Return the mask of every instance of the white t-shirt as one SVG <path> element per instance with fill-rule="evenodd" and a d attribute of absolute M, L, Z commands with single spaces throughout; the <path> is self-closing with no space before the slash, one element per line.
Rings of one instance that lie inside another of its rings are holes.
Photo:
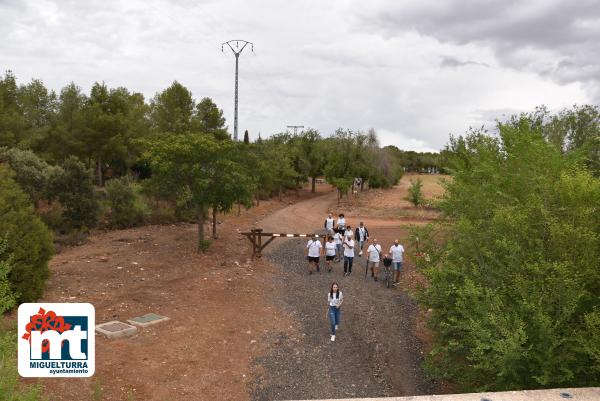
<path fill-rule="evenodd" d="M 333 229 L 334 225 L 334 219 L 332 218 L 326 218 L 326 224 L 325 228 L 328 230 Z"/>
<path fill-rule="evenodd" d="M 335 242 L 331 242 L 327 241 L 325 245 L 326 252 L 326 256 L 335 256 L 336 252 L 336 246 Z"/>
<path fill-rule="evenodd" d="M 346 229 L 344 234 L 347 238 L 348 235 L 354 236 L 354 234 L 352 230 L 353 229 Z"/>
<path fill-rule="evenodd" d="M 354 244 L 355 244 L 353 239 L 348 240 L 347 237 L 344 241 L 343 245 L 344 249 L 344 256 L 350 257 L 354 257 Z"/>
<path fill-rule="evenodd" d="M 308 250 L 309 248 L 308 255 L 310 257 L 319 257 L 320 255 L 320 250 L 322 247 L 321 241 L 317 240 L 310 240 L 307 245 Z"/>
<path fill-rule="evenodd" d="M 380 244 L 375 245 L 371 244 L 368 248 L 367 251 L 369 254 L 369 261 L 376 262 L 380 261 L 381 257 L 381 251 L 382 249 Z"/>
<path fill-rule="evenodd" d="M 327 295 L 328 297 L 328 302 L 329 306 L 339 306 L 343 299 L 343 295 L 342 291 L 339 291 L 339 296 L 338 298 L 335 292 L 333 295 L 333 297 L 331 297 L 331 293 L 329 291 Z"/>
<path fill-rule="evenodd" d="M 338 218 L 337 223 L 338 227 L 339 226 L 345 227 L 346 225 L 346 223 L 345 218 Z"/>
<path fill-rule="evenodd" d="M 403 246 L 399 244 L 398 246 L 394 245 L 391 246 L 389 253 L 391 254 L 393 263 L 394 262 L 402 262 L 403 260 L 403 256 L 404 250 Z"/>
<path fill-rule="evenodd" d="M 366 241 L 366 231 L 365 227 L 359 227 L 358 229 L 359 233 L 359 237 L 358 240 L 361 241 Z"/>
<path fill-rule="evenodd" d="M 342 243 L 342 236 L 341 234 L 336 232 L 333 237 L 334 238 L 334 242 L 336 245 L 339 244 L 341 245 Z"/>

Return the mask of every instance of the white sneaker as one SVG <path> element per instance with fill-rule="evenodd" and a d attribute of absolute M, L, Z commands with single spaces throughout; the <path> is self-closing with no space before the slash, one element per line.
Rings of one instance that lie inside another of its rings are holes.
<path fill-rule="evenodd" d="M 359 256 L 362 256 L 363 252 L 361 250 L 359 253 Z"/>
<path fill-rule="evenodd" d="M 331 335 L 331 341 L 335 341 L 335 335 Z"/>
<path fill-rule="evenodd" d="M 335 330 L 338 331 L 339 330 L 339 326 L 337 325 L 335 325 Z"/>

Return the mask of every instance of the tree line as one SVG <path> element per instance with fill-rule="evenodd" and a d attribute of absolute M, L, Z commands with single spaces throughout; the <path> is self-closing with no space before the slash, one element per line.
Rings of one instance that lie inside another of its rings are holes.
<path fill-rule="evenodd" d="M 338 191 L 340 197 L 346 196 L 357 176 L 370 187 L 388 187 L 396 184 L 409 165 L 396 147 L 381 148 L 374 130 L 364 132 L 341 128 L 327 136 L 311 128 L 294 135 L 284 131 L 251 143 L 246 134 L 243 142 L 231 141 L 222 110 L 209 98 L 195 99 L 190 90 L 176 81 L 147 101 L 142 94 L 123 87 L 111 88 L 104 83 L 95 83 L 87 94 L 73 82 L 57 92 L 48 89 L 39 79 L 20 85 L 13 73 L 7 72 L 0 80 L 0 159 L 3 205 L 0 233 L 7 241 L 2 261 L 11 258 L 15 267 L 6 275 L 18 302 L 33 300 L 41 295 L 54 238 L 69 243 L 79 243 L 91 228 L 118 228 L 150 223 L 189 221 L 198 222 L 198 251 L 205 251 L 210 242 L 205 236 L 204 224 L 212 221 L 212 237 L 217 238 L 217 214 L 252 205 L 273 196 L 281 197 L 286 191 L 296 190 L 309 181 L 314 192 L 317 177 L 325 177 Z M 21 231 L 29 226 L 27 236 Z M 40 249 L 28 253 L 26 249 Z"/>

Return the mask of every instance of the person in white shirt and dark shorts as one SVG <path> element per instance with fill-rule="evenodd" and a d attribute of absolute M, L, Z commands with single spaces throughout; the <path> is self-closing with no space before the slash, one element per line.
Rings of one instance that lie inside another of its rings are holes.
<path fill-rule="evenodd" d="M 328 236 L 327 238 L 327 242 L 325 244 L 325 248 L 326 265 L 329 273 L 332 271 L 332 261 L 335 259 L 336 255 L 337 247 L 334 241 L 332 236 Z"/>
<path fill-rule="evenodd" d="M 313 274 L 313 265 L 319 272 L 319 261 L 322 251 L 322 245 L 319 239 L 319 235 L 315 235 L 313 239 L 309 240 L 307 246 L 307 256 L 309 264 L 308 265 L 309 274 Z"/>
<path fill-rule="evenodd" d="M 399 280 L 400 274 L 402 270 L 403 264 L 403 256 L 404 250 L 403 246 L 399 244 L 399 240 L 396 239 L 391 247 L 389 252 L 392 259 L 392 263 L 395 273 L 394 287 L 399 284 Z"/>
<path fill-rule="evenodd" d="M 377 244 L 377 239 L 373 239 L 373 243 L 368 247 L 367 252 L 367 268 L 370 268 L 372 274 L 371 275 L 374 279 L 374 281 L 378 281 L 379 263 L 382 257 L 381 254 L 382 250 L 381 245 Z"/>

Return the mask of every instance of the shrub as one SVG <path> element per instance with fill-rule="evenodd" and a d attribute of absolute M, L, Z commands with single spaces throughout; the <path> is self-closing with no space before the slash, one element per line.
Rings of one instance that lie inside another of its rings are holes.
<path fill-rule="evenodd" d="M 110 218 L 111 226 L 121 228 L 136 226 L 144 223 L 148 214 L 148 209 L 139 194 L 138 188 L 127 176 L 122 178 L 110 180 L 106 186 L 106 191 L 111 210 Z"/>
<path fill-rule="evenodd" d="M 47 163 L 32 152 L 28 150 L 22 150 L 14 148 L 0 148 L 0 161 L 6 161 L 10 167 L 15 173 L 14 179 L 29 196 L 35 206 L 39 200 L 51 196 L 48 190 L 49 182 L 53 176 L 60 172 L 60 167 L 52 166 Z"/>
<path fill-rule="evenodd" d="M 12 256 L 12 269 L 8 275 L 12 290 L 16 295 L 18 302 L 34 301 L 42 295 L 45 281 L 48 276 L 48 262 L 53 252 L 52 234 L 35 213 L 27 196 L 13 179 L 13 173 L 5 166 L 0 165 L 0 217 L 0 236 L 5 237 L 7 241 L 3 254 Z"/>
<path fill-rule="evenodd" d="M 19 376 L 17 366 L 17 332 L 15 329 L 9 330 L 4 330 L 0 324 L 0 399 L 14 401 L 36 401 L 45 400 L 46 398 L 42 396 L 42 389 L 40 385 L 26 386 L 20 385 L 19 380 Z"/>
<path fill-rule="evenodd" d="M 0 238 L 0 316 L 5 312 L 13 308 L 16 302 L 16 298 L 11 288 L 8 276 L 12 269 L 13 257 L 8 251 L 8 242 L 6 238 Z"/>
<path fill-rule="evenodd" d="M 63 167 L 64 171 L 53 179 L 52 192 L 56 194 L 60 202 L 63 209 L 63 216 L 68 224 L 73 228 L 80 229 L 84 227 L 91 228 L 98 222 L 99 206 L 94 189 L 91 172 L 75 157 L 70 157 L 64 162 Z"/>
<path fill-rule="evenodd" d="M 411 185 L 409 188 L 409 193 L 408 200 L 416 207 L 421 206 L 424 202 L 422 191 L 422 180 L 418 178 L 415 180 L 410 179 Z"/>

